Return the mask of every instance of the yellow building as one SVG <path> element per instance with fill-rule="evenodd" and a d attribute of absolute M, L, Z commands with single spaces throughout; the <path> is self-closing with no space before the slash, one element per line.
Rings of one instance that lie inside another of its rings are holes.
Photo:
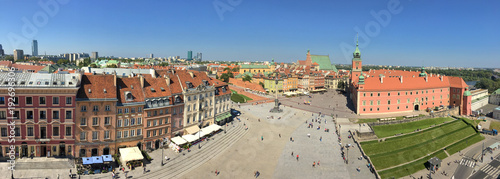
<path fill-rule="evenodd" d="M 240 68 L 239 73 L 242 74 L 246 72 L 249 72 L 253 74 L 263 73 L 272 72 L 272 70 L 269 66 L 265 65 L 248 65 L 242 64 L 244 65 L 240 65 Z"/>

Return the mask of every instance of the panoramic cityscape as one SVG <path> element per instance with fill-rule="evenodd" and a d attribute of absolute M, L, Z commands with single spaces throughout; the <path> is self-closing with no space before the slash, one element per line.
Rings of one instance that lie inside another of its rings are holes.
<path fill-rule="evenodd" d="M 220 0 L 195 2 L 179 1 L 93 1 L 58 0 L 20 1 L 6 0 L 1 14 L 3 26 L 0 31 L 0 178 L 146 178 L 279 178 L 348 178 L 352 179 L 427 178 L 478 179 L 500 177 L 500 39 L 499 1 L 464 2 L 404 1 L 264 1 Z"/>

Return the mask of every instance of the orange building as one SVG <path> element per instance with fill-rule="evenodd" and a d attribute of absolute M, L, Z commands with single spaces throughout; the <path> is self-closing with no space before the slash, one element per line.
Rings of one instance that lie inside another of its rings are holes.
<path fill-rule="evenodd" d="M 350 97 L 355 107 L 356 113 L 360 115 L 369 114 L 385 114 L 423 110 L 447 106 L 453 107 L 460 106 L 460 114 L 470 114 L 470 98 L 464 98 L 467 86 L 462 78 L 444 76 L 432 74 L 427 74 L 423 68 L 420 72 L 413 71 L 387 70 L 371 70 L 365 73 L 362 72 L 361 54 L 357 46 L 353 54 L 352 67 L 350 78 Z"/>
<path fill-rule="evenodd" d="M 75 136 L 76 142 L 75 147 L 76 157 L 86 157 L 113 154 L 115 153 L 114 141 L 115 137 L 116 102 L 118 101 L 116 94 L 116 75 L 83 75 L 81 87 L 78 92 L 76 103 L 76 115 L 75 126 L 76 124 Z"/>

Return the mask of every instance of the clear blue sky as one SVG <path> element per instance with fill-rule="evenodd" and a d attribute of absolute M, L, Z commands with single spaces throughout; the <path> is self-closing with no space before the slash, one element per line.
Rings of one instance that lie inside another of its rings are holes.
<path fill-rule="evenodd" d="M 204 60 L 241 60 L 250 61 L 274 59 L 278 62 L 290 62 L 304 59 L 308 48 L 312 54 L 330 55 L 331 61 L 336 64 L 350 63 L 357 29 L 360 29 L 360 45 L 364 64 L 431 66 L 482 67 L 500 67 L 500 1 L 429 1 L 419 0 L 377 1 L 365 0 L 361 1 L 289 0 L 200 0 L 196 1 L 176 0 L 161 1 L 157 0 L 136 1 L 100 0 L 60 0 L 56 13 L 48 13 L 35 1 L 3 0 L 0 15 L 0 43 L 8 54 L 12 54 L 14 48 L 23 49 L 26 54 L 31 54 L 31 39 L 38 40 L 39 54 L 55 54 L 71 52 L 87 52 L 98 51 L 100 56 L 145 57 L 152 53 L 157 57 L 165 57 L 178 55 L 185 58 L 189 49 L 195 54 L 202 51 Z M 381 25 L 370 12 L 390 12 L 391 19 Z M 25 29 L 31 22 L 35 28 L 35 32 Z M 395 8 L 388 8 L 391 4 L 400 2 Z M 40 0 L 40 2 L 59 2 L 55 0 Z M 220 16 L 217 9 L 224 12 Z M 370 38 L 361 38 L 365 34 Z"/>

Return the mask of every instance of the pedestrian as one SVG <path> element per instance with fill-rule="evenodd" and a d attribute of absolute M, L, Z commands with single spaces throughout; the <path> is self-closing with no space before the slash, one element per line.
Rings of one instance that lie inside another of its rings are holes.
<path fill-rule="evenodd" d="M 315 167 L 316 163 L 314 161 L 312 166 Z"/>
<path fill-rule="evenodd" d="M 292 137 L 290 137 L 290 141 L 292 141 Z"/>
<path fill-rule="evenodd" d="M 263 141 L 263 136 L 261 136 L 261 141 Z"/>
<path fill-rule="evenodd" d="M 292 154 L 294 154 L 292 150 L 291 154 L 292 158 L 294 155 Z"/>
<path fill-rule="evenodd" d="M 144 166 L 143 170 L 143 174 L 146 173 L 146 167 Z"/>
<path fill-rule="evenodd" d="M 112 173 L 112 178 L 114 179 L 115 177 L 115 175 L 113 171 Z"/>
<path fill-rule="evenodd" d="M 215 171 L 215 176 L 219 175 L 218 174 L 217 168 Z"/>
<path fill-rule="evenodd" d="M 128 172 L 125 173 L 125 178 L 128 178 Z"/>
<path fill-rule="evenodd" d="M 320 166 L 320 161 L 318 159 L 317 165 Z"/>
<path fill-rule="evenodd" d="M 296 158 L 297 162 L 299 159 L 299 155 L 297 153 Z"/>
<path fill-rule="evenodd" d="M 320 143 L 322 141 L 322 137 L 320 137 Z"/>
<path fill-rule="evenodd" d="M 281 134 L 279 134 L 280 139 L 281 138 Z"/>

